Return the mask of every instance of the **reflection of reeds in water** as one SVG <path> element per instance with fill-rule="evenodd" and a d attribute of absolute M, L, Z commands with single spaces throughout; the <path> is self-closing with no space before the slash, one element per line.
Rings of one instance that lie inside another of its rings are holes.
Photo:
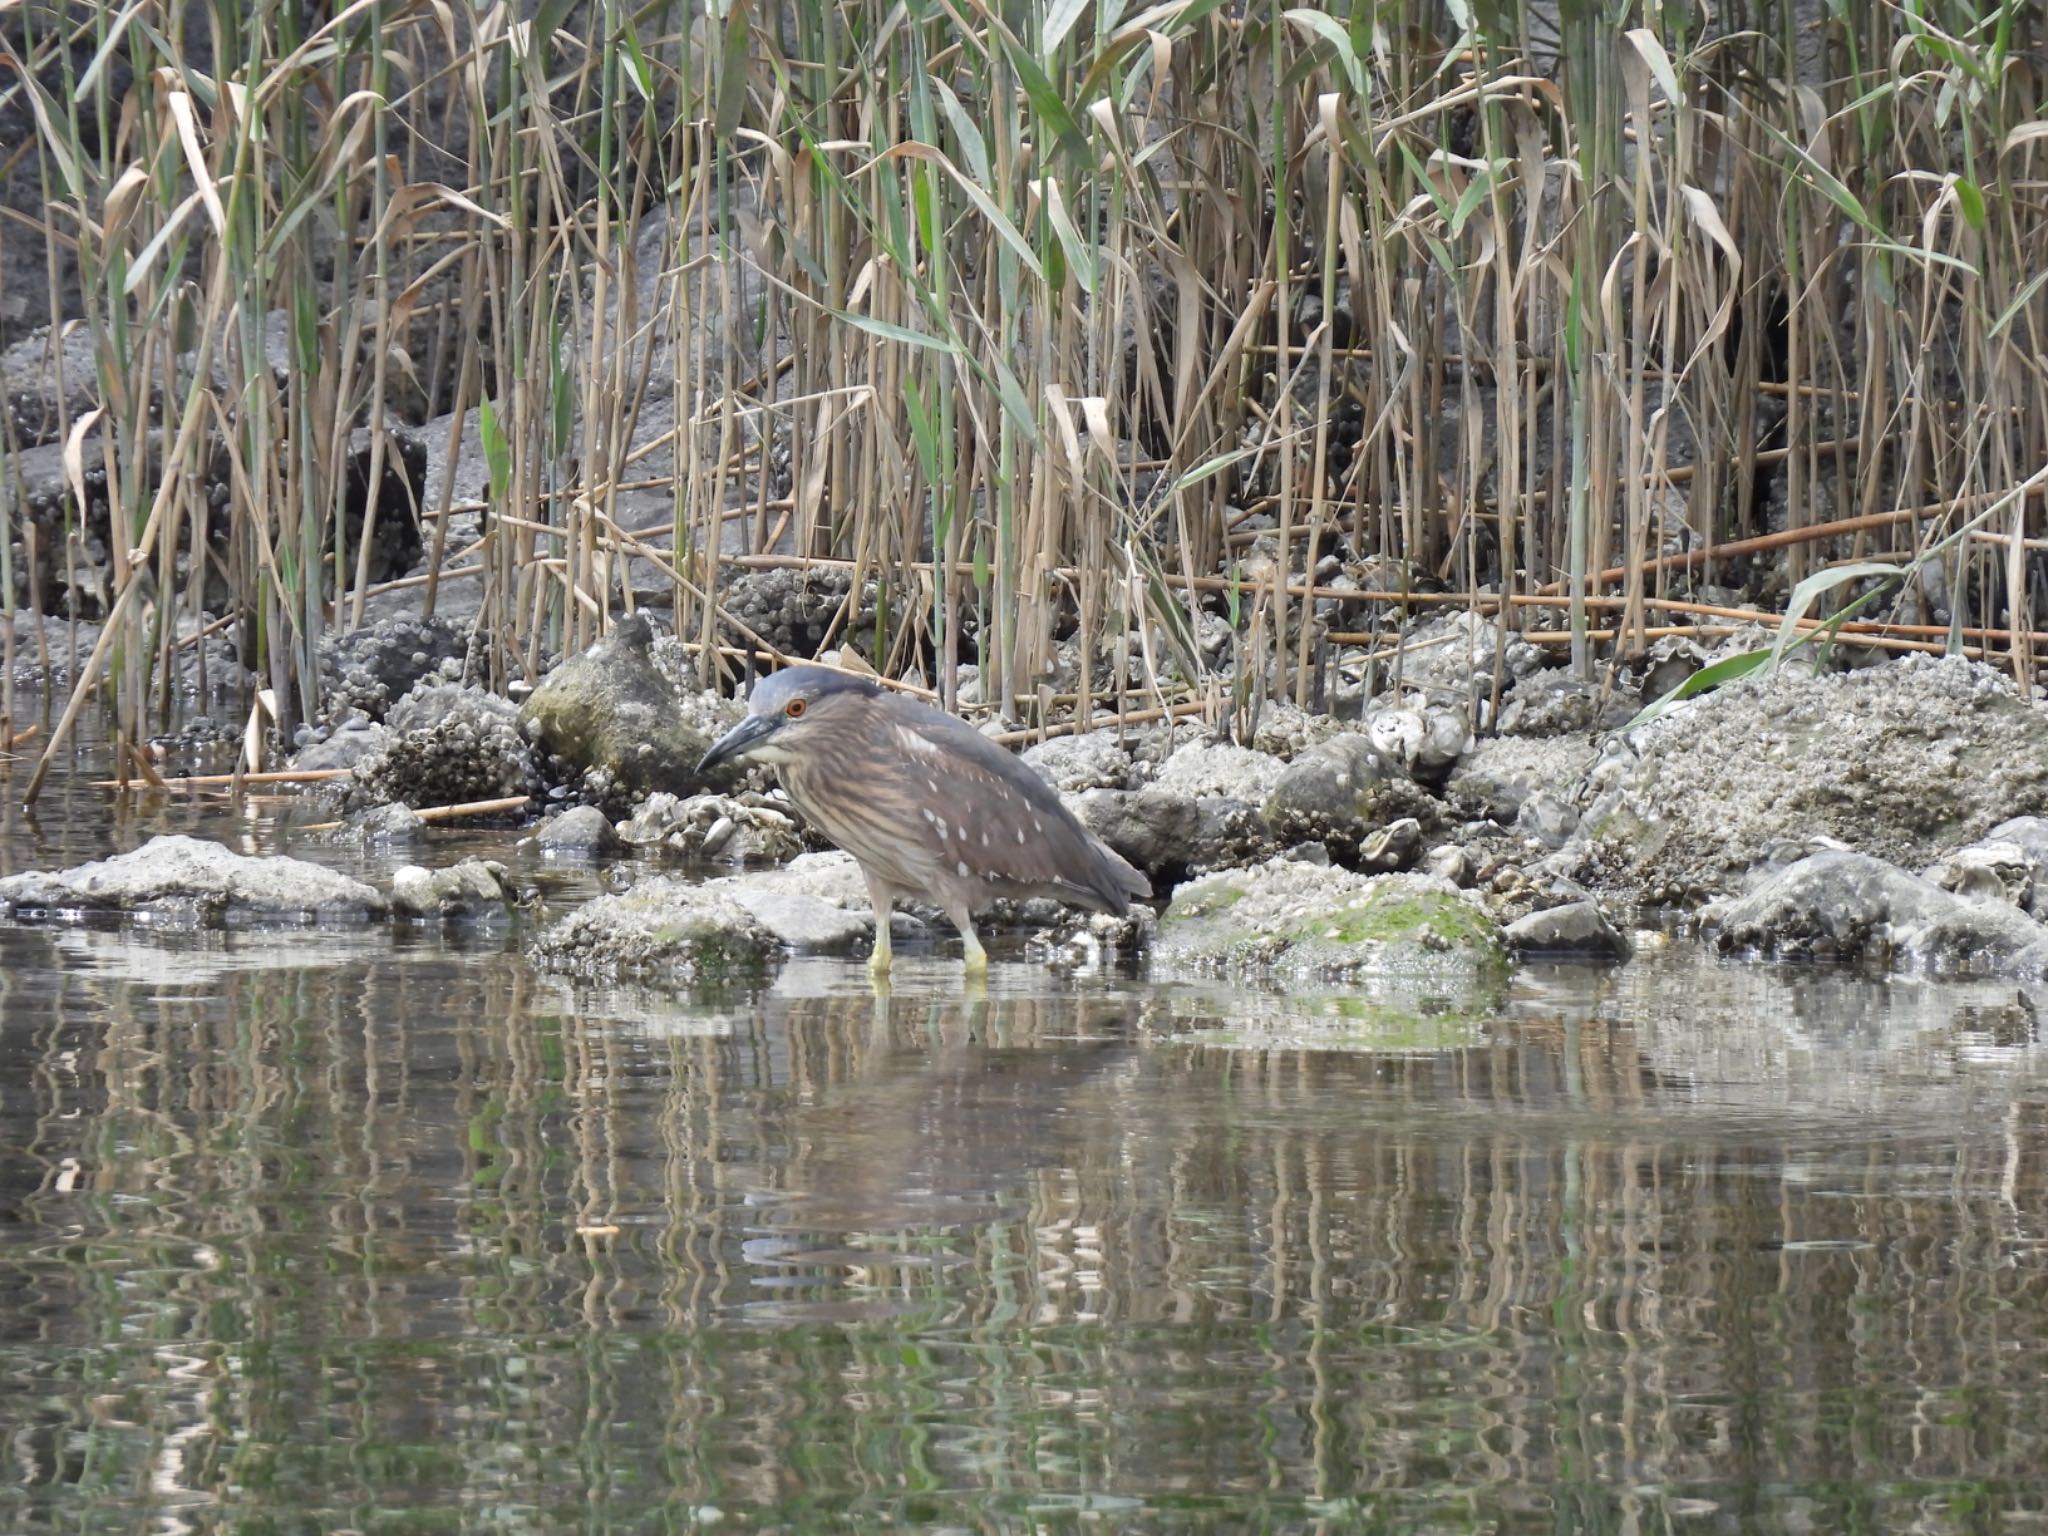
<path fill-rule="evenodd" d="M 1238 1498 L 1302 1519 L 1293 1499 L 1382 1493 L 1395 1507 L 1441 1514 L 1453 1487 L 1512 1529 L 1520 1495 L 1546 1488 L 1581 1524 L 1621 1529 L 1620 1489 L 1798 1488 L 1826 1529 L 1860 1509 L 1879 1524 L 1950 1479 L 2017 1487 L 2042 1464 L 2048 1118 L 2032 1037 L 2012 1033 L 1997 1060 L 1957 1043 L 2020 1002 L 2009 989 L 1917 990 L 1721 971 L 1691 981 L 1688 1032 L 1624 980 L 1526 984 L 1479 1045 L 1433 1055 L 1203 1049 L 1136 1028 L 1133 997 L 717 997 L 717 1032 L 618 1022 L 507 960 L 480 957 L 225 973 L 210 990 L 30 967 L 8 982 L 13 1056 L 5 1129 L 37 1170 L 0 1250 L 0 1381 L 28 1428 L 0 1443 L 0 1494 L 53 1512 L 74 1499 L 280 1500 L 340 1522 L 357 1506 L 485 1500 L 627 1528 L 655 1487 L 692 1504 L 962 1515 L 961 1503 L 1092 1492 Z"/>

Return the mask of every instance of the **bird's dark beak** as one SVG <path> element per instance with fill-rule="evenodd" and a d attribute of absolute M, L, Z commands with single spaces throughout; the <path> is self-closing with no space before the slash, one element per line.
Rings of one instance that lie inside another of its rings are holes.
<path fill-rule="evenodd" d="M 749 754 L 753 747 L 776 730 L 781 723 L 780 715 L 750 715 L 711 746 L 696 766 L 696 775 L 701 778 L 708 770 L 724 762 L 742 760 Z"/>

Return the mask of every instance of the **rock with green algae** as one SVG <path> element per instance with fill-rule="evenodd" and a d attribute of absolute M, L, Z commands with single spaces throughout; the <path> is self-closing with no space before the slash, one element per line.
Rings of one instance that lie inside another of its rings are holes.
<path fill-rule="evenodd" d="M 1474 902 L 1447 881 L 1423 875 L 1366 875 L 1278 858 L 1251 868 L 1216 873 L 1180 886 L 1161 920 L 1153 949 L 1155 968 L 1167 972 L 1252 974 L 1326 978 L 1385 976 L 1431 983 L 1495 982 L 1506 974 L 1506 949 L 1499 926 Z"/>
<path fill-rule="evenodd" d="M 687 795 L 700 787 L 695 765 L 711 744 L 739 715 L 740 707 L 713 694 L 691 695 L 680 691 L 651 657 L 652 632 L 645 618 L 636 614 L 619 620 L 607 636 L 579 655 L 567 659 L 544 679 L 519 712 L 529 734 L 543 750 L 578 772 L 598 774 L 632 798 L 660 791 Z M 735 770 L 712 776 L 721 786 L 736 780 Z"/>

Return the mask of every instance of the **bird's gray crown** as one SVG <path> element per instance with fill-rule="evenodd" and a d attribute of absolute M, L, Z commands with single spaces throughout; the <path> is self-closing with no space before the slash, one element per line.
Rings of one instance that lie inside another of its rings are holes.
<path fill-rule="evenodd" d="M 841 693 L 856 693 L 872 697 L 879 692 L 879 685 L 872 679 L 817 666 L 803 665 L 774 673 L 756 684 L 749 697 L 749 711 L 754 714 L 780 713 L 792 698 L 800 696 L 810 700 Z"/>

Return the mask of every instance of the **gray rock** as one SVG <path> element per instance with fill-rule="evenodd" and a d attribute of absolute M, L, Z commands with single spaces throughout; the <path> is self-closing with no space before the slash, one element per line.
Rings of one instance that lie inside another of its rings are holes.
<path fill-rule="evenodd" d="M 1228 743 L 1199 739 L 1177 747 L 1158 770 L 1150 786 L 1153 790 L 1192 800 L 1223 798 L 1256 806 L 1264 802 L 1287 767 L 1269 754 Z"/>
<path fill-rule="evenodd" d="M 1399 764 L 1410 776 L 1425 783 L 1441 784 L 1471 745 L 1471 732 L 1463 710 L 1407 705 L 1378 710 L 1367 723 L 1367 738 L 1382 755 Z"/>
<path fill-rule="evenodd" d="M 1463 610 L 1421 622 L 1406 633 L 1401 646 L 1401 683 L 1404 689 L 1422 691 L 1442 700 L 1454 697 L 1490 697 L 1497 656 L 1504 665 L 1507 678 L 1511 680 L 1537 672 L 1547 664 L 1545 652 L 1511 633 L 1503 645 L 1495 620 Z"/>
<path fill-rule="evenodd" d="M 1504 937 L 1510 949 L 1520 955 L 1581 958 L 1606 961 L 1626 960 L 1633 947 L 1593 901 L 1579 901 L 1532 912 L 1507 926 Z"/>
<path fill-rule="evenodd" d="M 1649 897 L 1672 888 L 1734 891 L 1760 851 L 1780 839 L 1825 836 L 1888 862 L 1918 869 L 2014 818 L 2048 812 L 2048 713 L 2016 695 L 2001 672 L 1958 658 L 1911 657 L 1852 673 L 1815 675 L 1803 664 L 1733 683 L 1682 703 L 1633 734 L 1639 756 L 1595 769 L 1607 785 L 1587 807 L 1567 852 L 1576 856 L 1578 877 Z"/>
<path fill-rule="evenodd" d="M 394 703 L 405 698 L 421 681 L 440 678 L 447 663 L 455 663 L 457 672 L 466 650 L 466 637 L 443 618 L 392 617 L 346 633 L 323 636 L 319 656 L 324 714 L 332 720 L 357 709 L 376 722 L 384 720 Z"/>
<path fill-rule="evenodd" d="M 794 818 L 774 806 L 762 804 L 758 798 L 704 794 L 684 799 L 668 793 L 651 794 L 618 828 L 620 839 L 635 847 L 664 846 L 684 856 L 731 863 L 782 863 L 802 852 L 802 839 Z"/>
<path fill-rule="evenodd" d="M 1442 845 L 1429 851 L 1423 861 L 1423 873 L 1462 889 L 1470 886 L 1474 880 L 1471 856 L 1464 848 L 1453 845 Z"/>
<path fill-rule="evenodd" d="M 1337 736 L 1308 750 L 1280 773 L 1262 806 L 1265 818 L 1280 841 L 1324 840 L 1338 856 L 1348 856 L 1384 824 L 1412 816 L 1423 826 L 1435 826 L 1437 814 L 1434 799 L 1414 784 L 1405 771 L 1360 734 Z"/>
<path fill-rule="evenodd" d="M 1994 894 L 2023 908 L 2037 920 L 2048 921 L 2048 818 L 2023 815 L 1998 824 L 1977 842 L 1955 852 L 1926 871 L 1926 877 L 1948 889 L 1969 895 Z"/>
<path fill-rule="evenodd" d="M 615 832 L 620 841 L 631 847 L 649 847 L 659 845 L 686 820 L 681 813 L 682 797 L 668 792 L 657 792 L 647 796 L 635 808 L 632 814 L 616 825 Z"/>
<path fill-rule="evenodd" d="M 346 829 L 346 836 L 368 845 L 403 845 L 413 843 L 425 834 L 426 825 L 409 806 L 395 802 L 371 809 L 350 819 Z"/>
<path fill-rule="evenodd" d="M 1200 835 L 1200 813 L 1192 800 L 1173 795 L 1146 791 L 1129 792 L 1097 789 L 1067 799 L 1067 804 L 1084 826 L 1135 867 L 1149 875 L 1184 866 Z"/>
<path fill-rule="evenodd" d="M 535 835 L 535 843 L 544 856 L 559 858 L 594 858 L 618 848 L 621 840 L 607 817 L 595 806 L 578 806 L 546 821 Z"/>
<path fill-rule="evenodd" d="M 1503 695 L 1498 729 L 1506 736 L 1542 737 L 1599 732 L 1623 727 L 1642 707 L 1634 691 L 1626 693 L 1577 677 L 1563 668 L 1537 672 L 1520 680 Z"/>
<path fill-rule="evenodd" d="M 1956 851 L 1922 872 L 1922 877 L 1950 892 L 1973 899 L 1992 899 L 2028 910 L 2034 887 L 2034 868 L 2021 845 L 1991 837 Z"/>
<path fill-rule="evenodd" d="M 1422 827 L 1417 819 L 1408 816 L 1391 823 L 1366 837 L 1358 846 L 1357 861 L 1360 868 L 1373 873 L 1386 873 L 1407 869 L 1414 863 L 1422 843 Z"/>
<path fill-rule="evenodd" d="M 218 844 L 180 835 L 165 835 L 125 854 L 59 872 L 29 873 L 0 880 L 0 913 L 18 920 L 65 920 L 98 913 L 191 926 L 254 925 L 323 922 L 359 923 L 384 914 L 386 899 L 369 885 L 319 865 L 282 856 L 256 857 L 236 853 Z"/>
<path fill-rule="evenodd" d="M 731 879 L 755 890 L 796 892 L 871 918 L 866 882 L 851 854 L 835 851 L 806 853 L 777 868 L 750 872 Z M 905 931 L 915 931 L 916 924 L 908 924 Z"/>
<path fill-rule="evenodd" d="M 777 942 L 755 916 L 728 895 L 706 885 L 665 877 L 641 881 L 628 891 L 599 897 L 544 930 L 530 945 L 530 958 L 544 968 L 610 975 L 661 974 L 680 980 L 745 978 L 763 973 Z"/>
<path fill-rule="evenodd" d="M 1084 825 L 1122 857 L 1147 874 L 1229 866 L 1266 856 L 1274 847 L 1269 827 L 1255 806 L 1225 797 L 1193 798 L 1149 788 L 1138 791 L 1094 790 L 1067 798 L 1067 803 Z"/>
<path fill-rule="evenodd" d="M 46 325 L 0 352 L 0 407 L 11 414 L 16 442 L 23 448 L 60 441 L 62 422 L 75 421 L 97 403 L 98 375 L 91 329 L 81 322 L 61 329 L 54 339 Z M 58 361 L 62 368 L 62 390 L 58 386 Z"/>
<path fill-rule="evenodd" d="M 1180 887 L 1160 921 L 1154 952 L 1156 969 L 1307 976 L 1393 975 L 1473 982 L 1503 975 L 1506 955 L 1499 928 L 1490 917 L 1448 884 L 1417 875 L 1367 876 L 1278 858 L 1252 868 L 1209 875 Z"/>
<path fill-rule="evenodd" d="M 1449 776 L 1445 786 L 1446 797 L 1463 813 L 1476 818 L 1489 818 L 1505 827 L 1514 827 L 1524 802 L 1539 790 L 1569 797 L 1595 760 L 1595 749 L 1587 739 L 1569 737 L 1496 737 L 1477 742 Z"/>
<path fill-rule="evenodd" d="M 522 708 L 521 716 L 536 744 L 575 772 L 599 775 L 623 794 L 637 796 L 662 791 L 684 795 L 700 787 L 695 765 L 726 724 L 739 718 L 740 707 L 713 695 L 685 695 L 651 657 L 652 632 L 645 618 L 637 614 L 619 620 L 609 635 L 581 655 L 567 659 L 544 679 Z M 711 776 L 719 787 L 738 782 L 739 771 L 718 770 Z"/>
<path fill-rule="evenodd" d="M 2048 929 L 2003 902 L 1959 896 L 1881 860 L 1860 853 L 1825 850 L 1767 877 L 1745 895 L 1711 905 L 1703 915 L 1716 944 L 1725 951 L 1752 951 L 1779 957 L 1874 961 L 1937 974 L 1980 973 L 2028 977 L 2048 976 Z"/>
<path fill-rule="evenodd" d="M 311 743 L 292 758 L 292 768 L 302 770 L 332 770 L 353 768 L 359 763 L 385 750 L 394 738 L 390 729 L 357 714 L 336 727 L 325 740 Z"/>
<path fill-rule="evenodd" d="M 1556 793 L 1548 790 L 1539 790 L 1528 797 L 1520 807 L 1515 824 L 1518 831 L 1534 839 L 1547 849 L 1558 849 L 1566 843 L 1579 824 L 1579 811 Z"/>
<path fill-rule="evenodd" d="M 392 708 L 388 720 L 393 735 L 383 748 L 358 762 L 342 796 L 349 809 L 363 809 L 395 801 L 418 808 L 538 794 L 541 786 L 532 751 L 520 729 L 517 712 L 510 703 L 479 688 L 448 684 L 418 689 Z"/>
<path fill-rule="evenodd" d="M 874 930 L 872 911 L 853 911 L 807 893 L 784 888 L 751 884 L 744 876 L 712 883 L 746 911 L 778 943 L 788 949 L 805 952 L 845 953 L 858 942 L 872 937 Z"/>
<path fill-rule="evenodd" d="M 392 874 L 391 908 L 396 915 L 421 919 L 477 919 L 503 916 L 512 899 L 506 887 L 507 872 L 502 864 L 471 858 L 441 869 L 429 870 L 417 865 L 399 866 Z"/>
<path fill-rule="evenodd" d="M 665 877 L 644 880 L 628 891 L 596 899 L 541 933 L 530 952 L 543 966 L 608 974 L 663 974 L 679 979 L 717 979 L 759 974 L 780 950 L 843 952 L 874 932 L 863 883 L 858 908 L 840 903 L 853 897 L 844 872 L 859 880 L 850 857 L 818 855 L 785 869 L 700 883 Z"/>
<path fill-rule="evenodd" d="M 1125 789 L 1131 787 L 1133 765 L 1131 755 L 1110 731 L 1097 731 L 1079 735 L 1053 738 L 1027 748 L 1020 756 L 1063 793 L 1077 793 L 1093 789 Z"/>

